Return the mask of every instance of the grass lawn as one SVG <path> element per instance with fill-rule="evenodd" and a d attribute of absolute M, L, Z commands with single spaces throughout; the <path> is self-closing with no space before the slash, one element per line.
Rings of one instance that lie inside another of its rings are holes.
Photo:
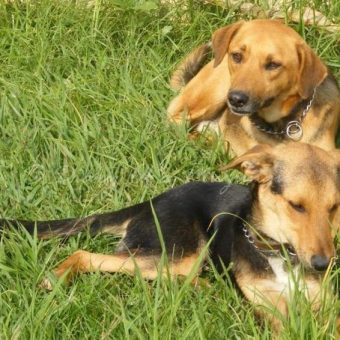
<path fill-rule="evenodd" d="M 95 1 L 88 7 L 85 2 L 53 0 L 7 2 L 0 1 L 0 216 L 5 218 L 52 219 L 85 215 L 118 209 L 150 198 L 173 186 L 194 180 L 243 182 L 244 178 L 237 172 L 220 174 L 216 168 L 229 160 L 220 143 L 207 147 L 203 141 L 195 142 L 187 140 L 185 129 L 171 127 L 166 121 L 166 106 L 173 94 L 168 85 L 170 73 L 185 54 L 200 43 L 207 41 L 216 28 L 246 17 L 237 7 L 230 9 L 201 4 L 201 1 L 178 1 L 178 6 L 131 0 Z M 75 338 L 156 339 L 272 339 L 267 323 L 261 325 L 254 317 L 253 308 L 218 276 L 212 268 L 207 274 L 213 284 L 210 288 L 194 289 L 186 282 L 170 282 L 161 278 L 152 283 L 123 275 L 95 274 L 79 276 L 69 288 L 58 284 L 50 294 L 38 288 L 39 281 L 58 263 L 78 248 L 105 253 L 112 252 L 117 241 L 113 236 L 98 236 L 92 239 L 85 233 L 64 241 L 57 240 L 41 241 L 22 232 L 8 231 L 0 240 L 0 339 L 71 339 Z M 337 301 L 326 304 L 318 314 L 312 314 L 307 303 L 297 296 L 283 335 L 283 339 L 331 339 L 334 333 L 334 319 L 340 308 Z M 302 23 L 293 25 L 331 68 L 340 81 L 339 36 L 315 27 L 304 27 Z M 330 18 L 340 23 L 340 2 L 315 0 L 314 5 Z M 304 8 L 308 1 L 295 1 L 296 8 Z M 335 272 L 333 282 L 340 274 Z M 257 1 L 265 8 L 264 1 Z"/>

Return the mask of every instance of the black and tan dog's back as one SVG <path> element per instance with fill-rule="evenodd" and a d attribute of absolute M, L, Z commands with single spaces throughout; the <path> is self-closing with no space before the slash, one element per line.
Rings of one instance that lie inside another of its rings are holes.
<path fill-rule="evenodd" d="M 144 278 L 153 279 L 157 276 L 157 265 L 162 253 L 161 237 L 164 241 L 165 249 L 169 255 L 170 269 L 170 275 L 188 275 L 199 257 L 202 249 L 213 235 L 217 233 L 210 246 L 210 251 L 219 268 L 221 264 L 221 260 L 225 264 L 230 262 L 232 242 L 235 232 L 250 212 L 251 202 L 251 191 L 247 186 L 216 183 L 193 182 L 175 188 L 166 192 L 151 200 L 116 212 L 90 216 L 82 219 L 71 219 L 41 222 L 17 221 L 1 220 L 0 225 L 22 225 L 32 234 L 37 227 L 38 238 L 50 238 L 54 236 L 68 236 L 73 235 L 86 228 L 93 234 L 101 232 L 121 235 L 122 239 L 115 251 L 115 255 L 90 254 L 82 251 L 76 253 L 72 256 L 56 270 L 57 276 L 61 276 L 65 271 L 71 268 L 71 272 L 99 270 L 113 272 L 120 271 L 134 273 L 134 262 L 136 262 Z M 161 236 L 157 228 L 155 220 L 159 223 Z M 133 261 L 126 261 L 133 254 Z"/>
<path fill-rule="evenodd" d="M 275 307 L 283 316 L 287 316 L 287 304 L 293 297 L 295 289 L 301 289 L 315 310 L 320 308 L 322 297 L 332 294 L 321 294 L 321 287 L 324 274 L 331 265 L 335 255 L 332 228 L 337 226 L 336 217 L 340 199 L 340 154 L 336 151 L 328 152 L 305 143 L 290 143 L 276 146 L 259 145 L 233 161 L 228 167 L 241 169 L 254 183 L 249 186 L 195 182 L 175 188 L 147 202 L 115 212 L 78 219 L 44 222 L 21 222 L 31 233 L 36 226 L 39 237 L 44 238 L 60 235 L 72 235 L 87 227 L 94 233 L 105 232 L 121 235 L 122 239 L 113 255 L 97 254 L 84 251 L 77 251 L 58 266 L 54 271 L 58 277 L 65 275 L 69 278 L 76 273 L 97 271 L 134 273 L 137 267 L 143 277 L 152 279 L 161 274 L 173 276 L 186 276 L 194 270 L 201 260 L 210 256 L 217 267 L 221 270 L 231 265 L 230 273 L 245 296 L 257 306 Z M 164 243 L 170 265 L 160 273 L 162 248 L 160 238 Z M 277 330 L 282 326 L 280 318 L 269 317 Z M 2 220 L 1 225 L 17 226 L 19 222 Z M 297 272 L 299 267 L 304 267 L 302 275 Z M 45 287 L 50 285 L 50 281 L 44 281 Z M 209 252 L 202 251 L 209 246 Z M 287 268 L 292 267 L 292 274 Z M 155 216 L 159 223 L 158 229 Z"/>

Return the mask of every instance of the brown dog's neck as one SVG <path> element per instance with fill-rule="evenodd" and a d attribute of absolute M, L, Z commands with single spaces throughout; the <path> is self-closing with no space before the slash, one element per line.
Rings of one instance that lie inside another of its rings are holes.
<path fill-rule="evenodd" d="M 313 103 L 315 92 L 311 96 L 306 99 L 303 99 L 299 101 L 293 106 L 288 115 L 285 116 L 285 117 L 274 122 L 268 122 L 258 114 L 256 113 L 249 116 L 250 121 L 258 130 L 271 136 L 274 138 L 282 140 L 286 138 L 295 138 L 289 137 L 287 132 L 289 128 L 290 124 L 298 124 L 301 126 L 303 120 L 305 116 L 308 112 L 310 108 Z"/>

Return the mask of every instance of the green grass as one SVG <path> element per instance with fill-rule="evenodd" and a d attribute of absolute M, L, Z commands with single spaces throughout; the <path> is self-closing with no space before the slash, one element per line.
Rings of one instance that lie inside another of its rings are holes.
<path fill-rule="evenodd" d="M 0 216 L 8 218 L 51 219 L 85 215 L 113 210 L 148 199 L 175 185 L 194 180 L 243 182 L 244 178 L 238 173 L 219 173 L 216 168 L 228 160 L 220 144 L 205 148 L 204 142 L 188 142 L 184 129 L 175 129 L 166 122 L 166 106 L 173 94 L 167 85 L 170 73 L 185 54 L 199 44 L 207 40 L 214 29 L 242 18 L 237 6 L 230 10 L 190 0 L 184 5 L 173 6 L 139 2 L 133 0 L 99 1 L 88 7 L 74 1 L 39 1 L 6 3 L 2 0 L 0 7 Z M 59 262 L 78 248 L 100 252 L 112 252 L 117 241 L 114 237 L 80 235 L 63 242 L 59 240 L 40 241 L 24 232 L 8 232 L 0 241 L 0 339 L 93 338 L 142 339 L 243 339 L 247 338 L 272 339 L 268 324 L 261 325 L 254 317 L 253 308 L 218 276 L 213 269 L 207 274 L 212 283 L 212 287 L 196 290 L 185 282 L 169 282 L 160 278 L 152 283 L 122 275 L 82 275 L 69 288 L 59 284 L 50 294 L 38 288 L 39 281 Z M 307 302 L 297 300 L 299 308 L 293 308 L 282 338 L 289 339 L 330 339 L 334 328 L 334 317 L 339 309 L 339 303 L 328 303 L 318 315 L 311 313 Z M 339 80 L 340 72 L 338 36 L 317 28 L 294 24 L 296 28 L 331 68 Z M 315 0 L 314 5 L 339 23 L 340 19 L 340 5 Z M 307 6 L 307 2 L 295 1 L 296 8 Z"/>

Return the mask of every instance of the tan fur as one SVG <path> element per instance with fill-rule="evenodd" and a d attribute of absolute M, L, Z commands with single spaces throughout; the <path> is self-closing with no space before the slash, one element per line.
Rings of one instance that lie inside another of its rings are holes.
<path fill-rule="evenodd" d="M 207 120 L 212 120 L 215 118 L 216 114 L 225 104 L 225 89 L 229 88 L 230 80 L 228 79 L 227 64 L 224 62 L 214 68 L 212 60 L 204 67 L 194 79 L 199 78 L 198 81 L 204 81 L 204 88 L 207 94 L 208 95 L 202 95 L 201 91 L 197 91 L 197 82 L 192 81 L 183 89 L 182 94 L 173 99 L 168 108 L 169 118 L 173 123 L 181 123 L 184 117 L 192 123 Z M 226 74 L 226 77 L 221 77 L 221 74 Z"/>
<path fill-rule="evenodd" d="M 294 296 L 296 288 L 304 292 L 305 296 L 311 303 L 312 309 L 316 311 L 321 307 L 321 289 L 322 281 L 320 276 L 308 275 L 304 277 L 299 276 L 298 272 L 289 273 L 284 271 L 283 266 L 284 261 L 281 259 L 276 259 L 276 263 L 272 263 L 273 269 L 278 270 L 273 275 L 271 271 L 266 275 L 258 275 L 246 264 L 238 261 L 235 275 L 238 286 L 248 300 L 253 302 L 257 312 L 261 317 L 269 320 L 276 333 L 280 333 L 283 327 L 283 321 L 288 317 L 288 304 L 294 303 Z M 271 311 L 269 314 L 268 309 Z"/>
<path fill-rule="evenodd" d="M 201 63 L 205 62 L 208 57 L 209 52 L 210 48 L 210 44 L 205 44 L 200 46 L 193 51 L 182 61 L 173 74 L 171 78 L 170 84 L 171 88 L 175 90 L 180 90 L 184 85 L 185 87 L 185 83 L 182 77 L 183 72 L 185 72 L 187 68 L 194 64 L 198 64 L 197 67 L 202 67 Z M 193 77 L 196 74 L 192 74 Z M 199 70 L 198 68 L 197 73 Z"/>
<path fill-rule="evenodd" d="M 277 333 L 283 328 L 282 322 L 287 316 L 287 305 L 293 302 L 295 291 L 303 292 L 314 310 L 319 310 L 324 299 L 333 299 L 331 289 L 323 292 L 325 269 L 318 271 L 313 266 L 312 256 L 326 257 L 331 260 L 325 267 L 331 268 L 335 254 L 335 249 L 333 241 L 333 226 L 339 226 L 338 216 L 340 209 L 340 151 L 328 151 L 303 143 L 290 142 L 273 147 L 269 145 L 258 145 L 231 162 L 226 168 L 239 169 L 258 185 L 257 196 L 249 217 L 250 233 L 255 234 L 254 230 L 282 244 L 288 244 L 293 247 L 297 254 L 298 263 L 289 263 L 292 270 L 287 269 L 287 263 L 277 254 L 272 257 L 266 257 L 266 268 L 256 269 L 245 253 L 233 250 L 231 270 L 239 287 L 247 299 L 251 301 L 260 315 L 268 319 L 272 324 Z M 161 256 L 156 256 L 130 249 L 130 253 L 119 251 L 115 255 L 96 254 L 80 250 L 71 255 L 54 270 L 55 275 L 70 280 L 74 274 L 98 271 L 105 272 L 120 272 L 132 275 L 138 272 L 146 279 L 154 279 L 160 274 L 170 278 L 193 275 L 193 284 L 199 283 L 198 275 L 201 269 L 201 262 L 207 258 L 207 240 L 202 238 L 194 253 L 188 256 L 171 258 L 171 254 L 168 254 L 168 264 L 162 267 Z M 119 226 L 113 227 L 123 235 L 129 221 Z M 50 289 L 52 284 L 46 279 L 41 285 Z M 273 190 L 272 184 L 276 181 L 280 184 L 280 189 Z M 268 308 L 273 309 L 275 313 L 268 313 Z"/>
<path fill-rule="evenodd" d="M 258 191 L 258 206 L 253 212 L 253 219 L 257 229 L 279 242 L 292 244 L 301 259 L 307 266 L 311 266 L 310 262 L 313 255 L 322 255 L 330 258 L 335 256 L 332 226 L 339 226 L 339 220 L 337 220 L 337 211 L 340 204 L 340 196 L 338 179 L 340 162 L 337 151 L 331 152 L 326 152 L 320 148 L 314 147 L 307 144 L 290 142 L 287 146 L 282 143 L 274 148 L 267 145 L 260 145 L 252 149 L 229 164 L 227 168 L 240 168 L 246 175 L 260 184 Z M 270 187 L 275 171 L 280 178 L 283 190 L 282 194 L 273 193 Z M 301 212 L 294 210 L 290 203 L 304 206 L 305 211 Z M 284 169 L 280 173 L 280 166 Z M 317 179 L 315 173 L 319 174 Z"/>
<path fill-rule="evenodd" d="M 65 277 L 66 281 L 70 281 L 73 277 L 76 274 L 100 271 L 112 273 L 118 272 L 133 275 L 138 271 L 143 278 L 152 280 L 156 278 L 160 271 L 160 256 L 138 256 L 138 251 L 134 254 L 122 254 L 110 255 L 86 252 L 88 251 L 79 250 L 74 253 L 59 265 L 53 272 L 57 278 Z M 172 278 L 179 276 L 187 276 L 192 273 L 194 274 L 193 284 L 197 284 L 201 281 L 196 277 L 200 272 L 200 267 L 199 260 L 200 252 L 195 253 L 195 254 L 178 259 L 169 261 L 169 265 L 162 267 L 162 275 Z M 51 290 L 52 286 L 48 279 L 45 279 L 42 286 Z M 197 268 L 196 273 L 192 272 Z"/>
<path fill-rule="evenodd" d="M 123 239 L 126 233 L 126 230 L 131 220 L 132 219 L 127 219 L 125 222 L 119 225 L 110 226 L 106 226 L 103 228 L 102 228 L 101 232 L 111 234 L 117 235 L 121 237 Z"/>
<path fill-rule="evenodd" d="M 334 227 L 339 227 L 340 183 L 340 154 L 338 150 L 327 152 L 320 148 L 311 146 L 307 144 L 290 142 L 286 145 L 282 144 L 272 147 L 268 145 L 258 145 L 230 163 L 226 168 L 236 168 L 241 170 L 250 178 L 259 184 L 257 205 L 253 208 L 250 224 L 255 230 L 279 242 L 289 244 L 294 247 L 299 259 L 306 269 L 302 276 L 297 266 L 288 271 L 280 257 L 269 259 L 268 271 L 259 273 L 255 270 L 242 258 L 234 260 L 234 274 L 239 287 L 247 298 L 253 302 L 259 314 L 269 320 L 276 331 L 280 332 L 283 326 L 282 322 L 287 316 L 287 304 L 294 302 L 294 293 L 296 289 L 304 293 L 306 298 L 311 302 L 312 309 L 316 311 L 320 309 L 323 300 L 335 301 L 331 289 L 325 287 L 324 272 L 317 272 L 312 269 L 311 259 L 315 255 L 325 256 L 333 260 L 336 255 L 333 239 L 334 235 Z M 282 192 L 273 192 L 271 186 L 274 178 L 280 181 Z M 291 203 L 302 206 L 304 210 L 299 212 L 292 207 Z M 274 313 L 268 313 L 268 308 L 274 309 Z"/>
<path fill-rule="evenodd" d="M 268 123 L 272 123 L 286 117 L 297 103 L 312 95 L 314 88 L 318 87 L 325 79 L 328 73 L 326 67 L 311 49 L 295 31 L 279 22 L 274 20 L 255 20 L 247 22 L 241 22 L 219 29 L 213 35 L 213 47 L 215 59 L 203 67 L 199 73 L 182 89 L 179 95 L 172 100 L 168 108 L 169 119 L 177 124 L 185 118 L 192 126 L 203 121 L 219 119 L 220 127 L 225 143 L 226 149 L 230 146 L 235 155 L 240 155 L 258 143 L 276 144 L 281 141 L 261 132 L 252 124 L 247 116 L 237 116 L 226 108 L 221 115 L 222 108 L 226 106 L 228 90 L 239 90 L 247 92 L 251 97 L 256 98 L 263 102 L 270 97 L 276 98 L 271 105 L 258 111 L 258 115 Z M 304 133 L 301 141 L 313 144 L 328 150 L 334 149 L 335 138 L 340 112 L 340 95 L 336 89 L 324 84 L 317 91 L 314 105 L 309 111 L 302 124 Z M 283 67 L 276 71 L 266 71 L 263 65 L 270 60 L 281 62 Z M 242 52 L 243 59 L 241 63 L 237 64 L 231 58 L 231 52 Z"/>

